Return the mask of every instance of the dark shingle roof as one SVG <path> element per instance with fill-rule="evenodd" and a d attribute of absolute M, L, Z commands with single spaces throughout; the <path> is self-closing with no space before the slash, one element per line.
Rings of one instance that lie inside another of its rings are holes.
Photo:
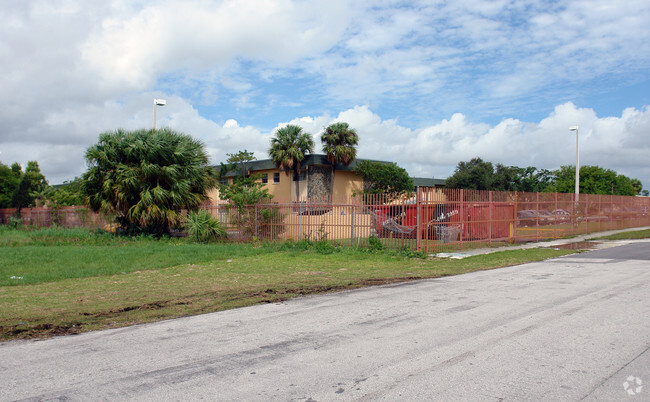
<path fill-rule="evenodd" d="M 261 160 L 257 160 L 246 163 L 250 173 L 251 172 L 275 169 L 276 166 L 271 159 L 265 159 Z M 301 163 L 301 169 L 313 165 L 323 165 L 330 166 L 329 162 L 324 154 L 309 154 Z M 424 178 L 414 177 L 413 179 L 415 187 L 427 187 L 444 186 L 445 183 L 445 179 Z M 384 163 L 389 163 L 391 162 L 357 158 L 348 166 L 337 164 L 336 166 L 336 170 L 345 171 L 354 171 L 358 163 L 364 161 L 368 161 Z M 226 177 L 238 176 L 240 172 L 239 169 L 229 171 L 226 175 Z M 216 166 L 214 167 L 217 169 L 220 167 Z"/>
<path fill-rule="evenodd" d="M 443 179 L 427 178 L 413 177 L 414 186 L 417 187 L 427 187 L 444 186 L 445 184 L 445 180 Z"/>
<path fill-rule="evenodd" d="M 309 154 L 301 163 L 301 169 L 313 165 L 323 165 L 330 166 L 330 162 L 326 159 L 326 155 L 322 154 Z M 252 172 L 264 170 L 275 169 L 276 166 L 271 159 L 265 159 L 263 160 L 256 160 L 247 163 L 248 171 Z M 385 163 L 391 163 L 389 162 L 357 158 L 351 164 L 347 166 L 339 164 L 336 165 L 336 170 L 345 171 L 354 171 L 358 163 L 362 161 L 369 161 Z M 225 176 L 230 177 L 239 175 L 239 169 L 228 171 L 227 175 Z M 219 165 L 214 167 L 218 169 Z"/>

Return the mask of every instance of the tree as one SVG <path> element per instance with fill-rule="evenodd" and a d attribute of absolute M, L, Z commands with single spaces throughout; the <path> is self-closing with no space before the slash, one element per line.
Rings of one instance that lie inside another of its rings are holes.
<path fill-rule="evenodd" d="M 37 161 L 29 161 L 23 175 L 21 176 L 19 184 L 12 197 L 12 206 L 16 208 L 21 208 L 33 206 L 36 198 L 40 194 L 47 188 L 48 184 L 44 176 L 41 172 Z M 15 166 L 12 166 L 12 170 L 15 174 Z"/>
<path fill-rule="evenodd" d="M 580 181 L 579 186 L 581 194 L 607 194 L 632 196 L 638 194 L 634 187 L 631 179 L 623 175 L 617 174 L 615 171 L 597 166 L 589 166 L 588 165 L 580 167 Z M 562 166 L 560 169 L 553 171 L 554 177 L 547 191 L 565 193 L 573 193 L 575 190 L 575 166 Z"/>
<path fill-rule="evenodd" d="M 401 195 L 412 192 L 414 185 L 412 178 L 408 175 L 407 171 L 393 163 L 386 163 L 370 161 L 360 161 L 355 168 L 355 172 L 364 178 L 364 194 L 385 194 L 389 200 L 395 199 Z"/>
<path fill-rule="evenodd" d="M 84 196 L 81 191 L 82 179 L 76 176 L 72 181 L 65 181 L 62 185 L 55 187 L 49 186 L 38 196 L 43 202 L 45 206 L 56 208 L 65 206 L 84 205 L 85 201 Z"/>
<path fill-rule="evenodd" d="M 545 191 L 551 183 L 553 179 L 553 172 L 543 169 L 538 169 L 534 167 L 528 167 L 524 168 L 499 164 L 494 165 L 490 162 L 486 162 L 479 158 L 475 158 L 467 162 L 459 162 L 453 175 L 447 179 L 446 184 L 447 188 L 456 188 L 480 190 L 507 191 L 532 192 L 538 192 Z"/>
<path fill-rule="evenodd" d="M 248 163 L 252 161 L 256 160 L 253 152 L 249 152 L 247 150 L 239 151 L 235 154 L 226 154 L 228 157 L 226 166 L 222 162 L 220 174 L 222 176 L 231 171 L 239 169 L 240 176 L 237 177 L 244 178 L 248 176 Z"/>
<path fill-rule="evenodd" d="M 277 130 L 274 136 L 271 140 L 271 147 L 269 150 L 269 154 L 275 165 L 281 169 L 285 169 L 288 176 L 292 171 L 295 180 L 296 196 L 299 197 L 299 182 L 300 164 L 305 158 L 307 153 L 313 153 L 314 143 L 312 136 L 308 133 L 304 133 L 302 127 L 295 125 L 288 125 Z"/>
<path fill-rule="evenodd" d="M 642 183 L 639 179 L 633 178 L 631 180 L 631 185 L 632 185 L 636 195 L 637 195 L 641 194 L 643 187 Z"/>
<path fill-rule="evenodd" d="M 22 169 L 18 170 L 19 175 L 16 175 L 14 171 L 9 167 L 1 163 L 0 164 L 0 208 L 10 208 L 12 204 L 12 199 L 15 192 L 19 185 L 22 173 Z"/>
<path fill-rule="evenodd" d="M 252 153 L 245 150 L 234 154 L 228 154 L 227 164 L 222 164 L 221 169 L 222 175 L 232 170 L 239 170 L 240 175 L 234 177 L 232 184 L 227 185 L 219 184 L 219 198 L 230 201 L 230 222 L 243 230 L 246 235 L 267 238 L 275 238 L 284 231 L 284 215 L 276 208 L 260 205 L 271 200 L 273 196 L 261 181 L 259 173 L 248 177 L 248 163 L 256 159 Z"/>
<path fill-rule="evenodd" d="M 214 178 L 212 170 L 208 165 L 208 157 L 203 143 L 185 134 L 176 132 L 170 129 L 156 130 L 143 130 L 130 132 L 122 130 L 100 134 L 98 143 L 87 150 L 86 159 L 90 169 L 82 176 L 82 190 L 93 210 L 117 214 L 118 221 L 128 232 L 142 232 L 158 234 L 168 233 L 171 227 L 181 224 L 181 208 L 195 210 L 206 197 L 207 190 L 214 186 Z"/>
<path fill-rule="evenodd" d="M 447 188 L 453 188 L 479 190 L 494 190 L 493 186 L 495 181 L 494 174 L 494 167 L 491 162 L 486 162 L 479 158 L 474 158 L 467 162 L 459 162 L 453 175 L 448 178 L 445 183 Z"/>
<path fill-rule="evenodd" d="M 534 167 L 528 167 L 524 168 L 513 166 L 505 166 L 501 164 L 497 164 L 493 176 L 490 190 L 501 191 L 536 192 L 544 191 L 548 185 L 552 177 L 552 172 L 544 169 L 539 170 Z"/>
<path fill-rule="evenodd" d="M 330 197 L 333 197 L 334 181 L 336 165 L 340 164 L 345 166 L 349 166 L 351 162 L 355 160 L 356 156 L 356 145 L 358 145 L 358 136 L 355 130 L 349 127 L 348 123 L 344 122 L 338 122 L 329 125 L 321 136 L 321 140 L 327 159 L 332 164 L 332 175 L 330 193 Z"/>
<path fill-rule="evenodd" d="M 220 175 L 222 176 L 233 170 L 239 170 L 240 175 L 234 177 L 232 184 L 228 185 L 220 184 L 219 189 L 220 198 L 229 201 L 242 213 L 245 207 L 257 204 L 265 200 L 270 200 L 272 196 L 260 181 L 258 183 L 259 175 L 248 176 L 248 163 L 255 160 L 253 153 L 245 150 L 234 154 L 228 154 L 227 164 L 222 164 Z"/>

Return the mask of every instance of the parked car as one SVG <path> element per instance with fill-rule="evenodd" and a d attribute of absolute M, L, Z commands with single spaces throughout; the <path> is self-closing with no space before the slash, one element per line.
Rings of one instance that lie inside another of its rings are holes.
<path fill-rule="evenodd" d="M 555 223 L 555 216 L 551 212 L 544 210 L 536 211 L 538 210 L 522 210 L 517 213 L 518 223 L 519 226 L 524 226 L 547 225 Z"/>
<path fill-rule="evenodd" d="M 571 220 L 571 213 L 568 211 L 564 209 L 556 209 L 550 212 L 555 216 L 555 221 L 559 223 L 563 223 L 570 222 Z"/>
<path fill-rule="evenodd" d="M 522 210 L 517 213 L 517 220 L 518 226 L 535 226 L 537 223 L 537 210 Z"/>

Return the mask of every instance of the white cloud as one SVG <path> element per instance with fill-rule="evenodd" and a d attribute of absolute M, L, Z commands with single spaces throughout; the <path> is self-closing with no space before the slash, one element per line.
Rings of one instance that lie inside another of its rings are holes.
<path fill-rule="evenodd" d="M 316 135 L 333 120 L 347 121 L 360 132 L 360 157 L 393 160 L 407 167 L 412 174 L 441 177 L 449 175 L 458 161 L 478 156 L 494 162 L 550 168 L 573 163 L 575 136 L 567 126 L 580 125 L 582 162 L 621 170 L 650 184 L 650 172 L 646 166 L 650 112 L 639 102 L 621 105 L 621 116 L 599 117 L 593 109 L 565 102 L 576 97 L 603 96 L 599 104 L 608 104 L 610 87 L 647 80 L 650 53 L 643 51 L 650 40 L 650 3 L 643 0 L 620 2 L 597 0 L 550 3 L 539 0 L 522 1 L 378 2 L 263 0 L 160 0 L 128 1 L 27 0 L 8 3 L 0 9 L 0 86 L 5 93 L 0 99 L 0 157 L 4 163 L 37 159 L 53 184 L 80 174 L 84 170 L 83 153 L 102 131 L 120 128 L 133 129 L 151 126 L 151 100 L 157 96 L 168 100 L 168 107 L 158 109 L 158 124 L 190 133 L 205 142 L 215 163 L 243 148 L 265 159 L 272 127 L 291 122 Z"/>
<path fill-rule="evenodd" d="M 495 163 L 551 169 L 575 163 L 575 134 L 568 130 L 569 126 L 580 125 L 581 165 L 599 165 L 642 180 L 646 185 L 650 185 L 650 169 L 645 162 L 650 151 L 650 144 L 646 137 L 650 129 L 650 109 L 627 109 L 618 117 L 598 117 L 593 110 L 568 103 L 559 106 L 546 118 L 538 122 L 525 122 L 515 119 L 507 119 L 494 126 L 483 123 L 473 123 L 461 114 L 456 114 L 433 125 L 412 129 L 403 126 L 395 119 L 384 120 L 367 106 L 359 106 L 343 111 L 334 117 L 327 115 L 301 117 L 279 124 L 276 128 L 288 124 L 298 124 L 314 136 L 317 152 L 321 152 L 319 135 L 324 127 L 336 121 L 347 121 L 360 135 L 358 158 L 394 161 L 416 176 L 444 178 L 450 175 L 458 162 L 476 157 Z M 114 103 L 102 108 L 87 108 L 85 119 L 71 119 L 65 114 L 52 116 L 47 122 L 54 133 L 64 132 L 77 133 L 75 143 L 61 141 L 58 145 L 46 140 L 39 142 L 25 142 L 17 141 L 2 144 L 0 157 L 4 163 L 18 161 L 24 164 L 29 160 L 38 160 L 43 171 L 53 184 L 81 174 L 85 169 L 83 157 L 86 148 L 95 143 L 100 130 L 84 134 L 83 128 L 95 121 L 96 126 L 110 125 L 110 119 L 101 116 L 107 108 L 112 116 L 124 116 L 122 127 L 129 129 L 141 128 L 141 119 L 152 117 L 150 108 L 140 107 L 135 119 L 129 119 L 137 105 L 144 103 L 154 97 L 148 94 L 120 103 Z M 232 118 L 220 125 L 200 116 L 192 106 L 181 98 L 168 97 L 168 109 L 159 108 L 158 125 L 191 134 L 204 142 L 215 164 L 226 159 L 226 154 L 245 149 L 254 152 L 258 159 L 266 159 L 270 138 L 275 130 L 264 131 L 252 126 L 242 126 Z"/>
<path fill-rule="evenodd" d="M 207 1 L 164 1 L 152 3 L 138 10 L 133 10 L 126 16 L 110 16 L 104 19 L 100 27 L 83 45 L 83 58 L 100 73 L 102 78 L 111 84 L 120 83 L 135 89 L 144 89 L 155 83 L 157 77 L 164 72 L 186 69 L 194 73 L 208 70 L 215 66 L 225 66 L 239 58 L 268 61 L 281 66 L 289 65 L 299 58 L 325 51 L 334 44 L 347 24 L 345 2 L 313 2 L 307 4 L 285 0 L 273 1 L 243 0 Z"/>

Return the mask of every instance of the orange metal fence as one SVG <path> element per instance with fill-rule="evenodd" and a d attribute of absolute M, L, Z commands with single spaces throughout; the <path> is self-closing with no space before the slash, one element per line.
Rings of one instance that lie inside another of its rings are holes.
<path fill-rule="evenodd" d="M 650 198 L 581 194 L 576 201 L 574 194 L 497 192 L 472 190 L 420 188 L 414 195 L 397 199 L 382 195 L 360 195 L 341 203 L 303 201 L 290 203 L 272 203 L 246 207 L 240 210 L 223 204 L 202 206 L 226 226 L 231 239 L 236 241 L 263 240 L 329 240 L 347 246 L 366 246 L 372 237 L 378 240 L 387 248 L 406 248 L 429 253 L 500 244 L 551 239 L 615 229 L 650 226 Z M 64 227 L 102 227 L 111 221 L 102 215 L 91 212 L 82 207 L 67 207 L 54 210 L 47 208 L 23 208 L 20 213 L 25 225 L 50 226 L 53 222 Z M 13 209 L 0 209 L 0 223 L 8 223 L 9 217 L 17 212 Z"/>
<path fill-rule="evenodd" d="M 100 213 L 96 213 L 83 206 L 65 206 L 67 207 L 55 208 L 46 207 L 24 208 L 18 210 L 14 208 L 0 209 L 0 224 L 8 224 L 13 216 L 21 219 L 22 224 L 31 226 L 48 227 L 54 224 L 63 227 L 69 228 L 76 227 L 101 228 L 113 221 Z"/>
<path fill-rule="evenodd" d="M 405 248 L 427 252 L 446 251 L 471 247 L 559 238 L 601 231 L 650 225 L 650 198 L 584 194 L 576 201 L 573 194 L 500 192 L 452 189 L 419 189 L 415 195 L 394 200 L 384 195 L 365 195 L 352 198 L 346 203 L 302 202 L 281 204 L 277 203 L 252 206 L 240 211 L 222 205 L 205 207 L 229 227 L 230 238 L 243 241 L 254 238 L 264 240 L 332 240 L 344 245 L 352 246 L 367 245 L 370 236 L 376 236 L 387 248 Z"/>

